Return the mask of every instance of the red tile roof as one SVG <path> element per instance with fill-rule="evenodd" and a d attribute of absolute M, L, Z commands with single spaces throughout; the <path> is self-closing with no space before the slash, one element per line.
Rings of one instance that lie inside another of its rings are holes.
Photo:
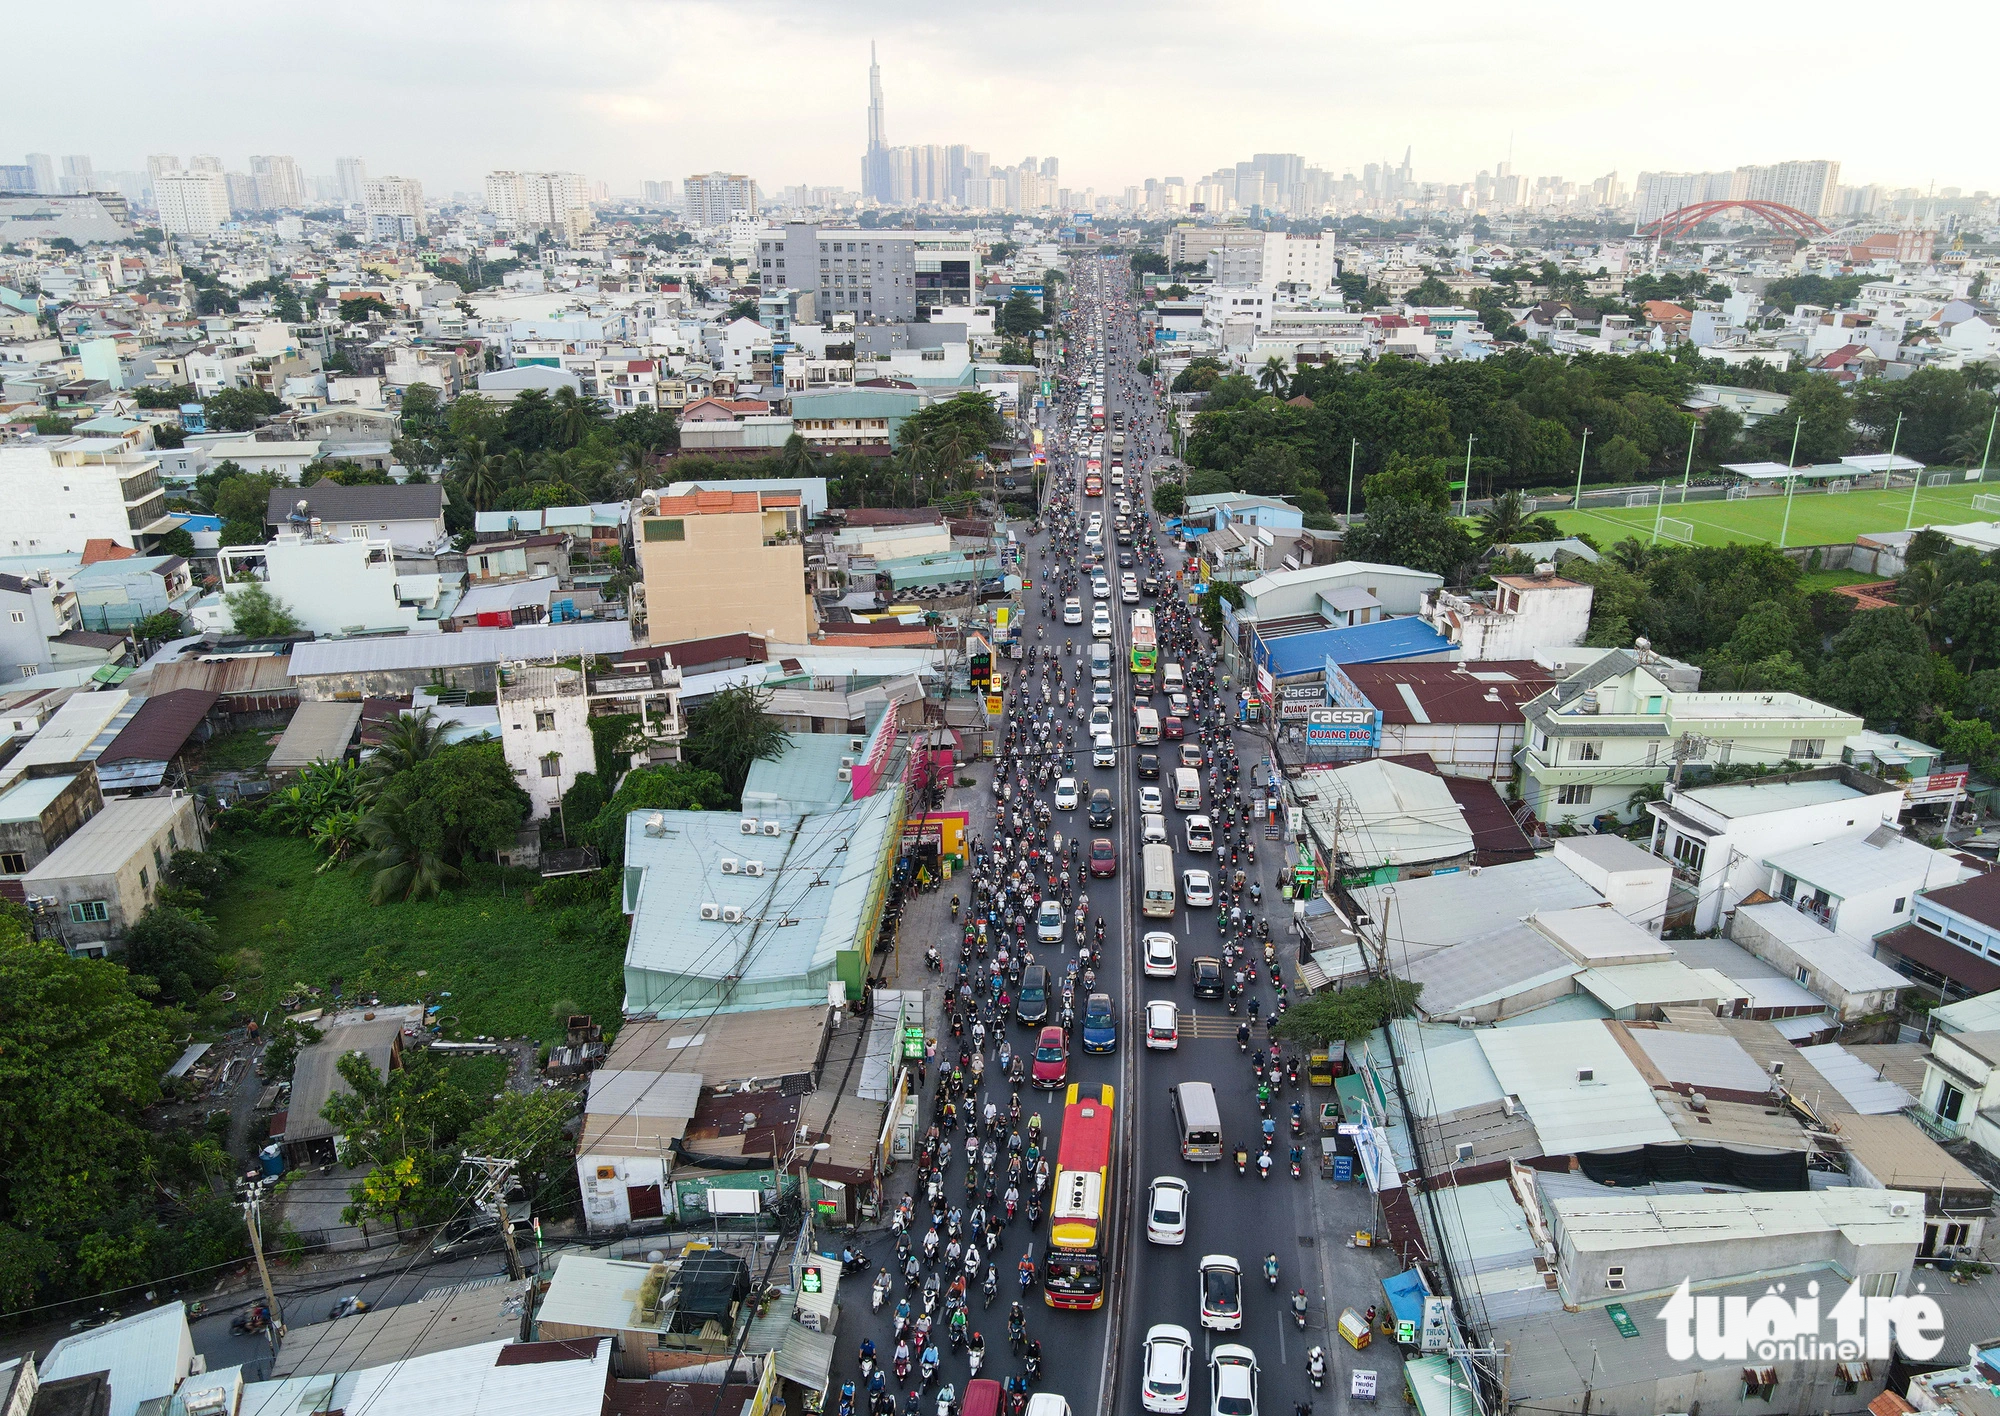
<path fill-rule="evenodd" d="M 103 561 L 113 561 L 136 557 L 137 552 L 130 548 L 122 546 L 108 538 L 88 538 L 81 556 L 81 565 L 87 566 Z"/>

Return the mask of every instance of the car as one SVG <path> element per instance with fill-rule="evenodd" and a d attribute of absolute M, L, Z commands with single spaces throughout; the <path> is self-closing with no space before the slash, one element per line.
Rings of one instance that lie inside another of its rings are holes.
<path fill-rule="evenodd" d="M 1110 733 L 1112 729 L 1111 713 L 1108 706 L 1094 704 L 1088 719 L 1088 731 L 1093 735 Z"/>
<path fill-rule="evenodd" d="M 1113 701 L 1114 693 L 1109 680 L 1094 680 L 1092 687 L 1092 705 L 1110 705 Z"/>
<path fill-rule="evenodd" d="M 1221 1254 L 1203 1256 L 1198 1271 L 1200 1325 L 1207 1329 L 1227 1331 L 1240 1329 L 1242 1325 L 1242 1270 L 1234 1257 Z"/>
<path fill-rule="evenodd" d="M 1110 589 L 1108 580 L 1100 576 L 1093 579 L 1092 586 L 1092 594 L 1094 599 L 1103 600 L 1110 598 Z"/>
<path fill-rule="evenodd" d="M 1181 767 L 1198 768 L 1202 766 L 1204 758 L 1202 749 L 1198 743 L 1183 740 L 1180 750 Z"/>
<path fill-rule="evenodd" d="M 1164 815 L 1156 814 L 1142 814 L 1141 823 L 1142 844 L 1167 844 L 1168 838 Z"/>
<path fill-rule="evenodd" d="M 1179 716 L 1185 717 L 1190 715 L 1190 707 L 1189 700 L 1183 692 L 1175 692 L 1169 695 L 1168 704 L 1169 710 Z"/>
<path fill-rule="evenodd" d="M 1134 673 L 1132 677 L 1132 691 L 1135 703 L 1149 701 L 1154 693 L 1154 676 L 1147 673 Z"/>
<path fill-rule="evenodd" d="M 1148 931 L 1142 937 L 1143 975 L 1150 978 L 1173 978 L 1177 970 L 1177 942 L 1173 934 L 1163 931 Z"/>
<path fill-rule="evenodd" d="M 1081 601 L 1078 597 L 1068 597 L 1065 601 L 1063 609 L 1063 623 L 1070 625 L 1080 625 L 1084 622 Z"/>
<path fill-rule="evenodd" d="M 1258 1366 L 1253 1350 L 1243 1344 L 1220 1344 L 1210 1353 L 1211 1401 L 1211 1416 L 1258 1416 Z"/>
<path fill-rule="evenodd" d="M 1188 1184 L 1177 1177 L 1161 1176 L 1151 1182 L 1148 1193 L 1148 1240 L 1157 1244 L 1177 1246 L 1185 1243 L 1190 1193 Z"/>
<path fill-rule="evenodd" d="M 1116 509 L 1120 517 L 1129 516 L 1131 509 L 1131 503 L 1126 496 L 1120 495 L 1116 500 Z"/>
<path fill-rule="evenodd" d="M 1191 973 L 1194 997 L 1199 998 L 1220 998 L 1224 996 L 1225 988 L 1221 961 L 1216 957 L 1196 957 L 1192 962 Z"/>
<path fill-rule="evenodd" d="M 1159 586 L 1158 578 L 1148 575 L 1141 580 L 1141 589 L 1143 594 L 1149 597 L 1157 595 Z"/>
<path fill-rule="evenodd" d="M 1143 1410 L 1177 1416 L 1189 1407 L 1193 1353 L 1191 1336 L 1185 1328 L 1170 1324 L 1158 1324 L 1149 1328 L 1144 1341 L 1142 1403 Z M 1181 1184 L 1177 1181 L 1155 1181 L 1155 1188 L 1164 1183 Z"/>
<path fill-rule="evenodd" d="M 1183 884 L 1182 893 L 1185 904 L 1191 907 L 1210 907 L 1214 904 L 1212 880 L 1209 871 L 1200 869 L 1188 869 L 1183 872 Z"/>
<path fill-rule="evenodd" d="M 1161 790 L 1156 786 L 1142 786 L 1138 793 L 1139 808 L 1142 813 L 1159 814 L 1163 812 L 1163 800 Z"/>
<path fill-rule="evenodd" d="M 1036 935 L 1038 942 L 1060 944 L 1064 938 L 1065 916 L 1061 901 L 1046 898 L 1039 906 L 1036 922 Z"/>
<path fill-rule="evenodd" d="M 1161 735 L 1163 740 L 1184 740 L 1184 726 L 1183 721 L 1180 717 L 1171 715 L 1162 719 L 1161 728 Z"/>
<path fill-rule="evenodd" d="M 1134 557 L 1132 552 L 1128 551 L 1121 551 L 1118 556 L 1119 566 L 1124 569 L 1131 569 L 1134 565 Z"/>
<path fill-rule="evenodd" d="M 1128 579 L 1121 587 L 1120 595 L 1121 603 L 1130 604 L 1135 604 L 1139 602 L 1140 596 L 1137 586 Z"/>
<path fill-rule="evenodd" d="M 1061 777 L 1056 784 L 1054 794 L 1054 805 L 1058 810 L 1072 811 L 1077 808 L 1079 801 L 1079 785 L 1075 777 Z"/>
<path fill-rule="evenodd" d="M 1178 1050 L 1178 1012 L 1175 1004 L 1167 1000 L 1151 1000 L 1146 1005 L 1146 1048 L 1150 1050 Z"/>
<path fill-rule="evenodd" d="M 1184 823 L 1186 847 L 1190 852 L 1212 852 L 1215 847 L 1212 822 L 1206 815 L 1195 814 L 1187 817 Z"/>
<path fill-rule="evenodd" d="M 1158 753 L 1140 753 L 1138 759 L 1137 770 L 1139 778 L 1158 780 L 1160 773 L 1160 767 Z"/>
<path fill-rule="evenodd" d="M 1117 764 L 1117 749 L 1109 732 L 1097 734 L 1093 739 L 1092 764 L 1094 769 L 1108 769 L 1115 768 Z"/>
<path fill-rule="evenodd" d="M 1031 1076 L 1033 1085 L 1038 1088 L 1053 1089 L 1062 1087 L 1067 1082 L 1067 1040 L 1062 1027 L 1052 1025 L 1041 1028 L 1033 1054 Z"/>
<path fill-rule="evenodd" d="M 1048 1007 L 1048 972 L 1043 964 L 1030 964 L 1023 970 L 1016 1005 L 1016 1019 L 1025 1026 L 1040 1026 L 1046 1021 Z"/>
<path fill-rule="evenodd" d="M 1092 511 L 1088 518 L 1088 530 L 1101 530 L 1103 525 L 1103 514 L 1099 511 Z"/>
<path fill-rule="evenodd" d="M 1089 854 L 1089 874 L 1094 878 L 1114 878 L 1117 871 L 1117 854 L 1115 844 L 1108 837 L 1094 837 L 1091 842 Z"/>
<path fill-rule="evenodd" d="M 1108 610 L 1100 605 L 1093 616 L 1091 630 L 1092 638 L 1108 640 L 1113 635 L 1112 623 Z"/>
<path fill-rule="evenodd" d="M 1112 1001 L 1109 993 L 1091 993 L 1087 998 L 1084 1013 L 1082 1031 L 1082 1050 L 1087 1053 L 1104 1054 L 1116 1052 L 1117 1031 Z"/>
<path fill-rule="evenodd" d="M 1115 810 L 1109 789 L 1099 788 L 1093 792 L 1089 803 L 1087 817 L 1092 826 L 1101 829 L 1107 829 L 1112 826 L 1115 818 Z"/>
<path fill-rule="evenodd" d="M 1090 531 L 1085 533 L 1084 542 L 1085 547 L 1096 547 L 1101 548 L 1103 544 L 1102 534 L 1098 531 Z"/>

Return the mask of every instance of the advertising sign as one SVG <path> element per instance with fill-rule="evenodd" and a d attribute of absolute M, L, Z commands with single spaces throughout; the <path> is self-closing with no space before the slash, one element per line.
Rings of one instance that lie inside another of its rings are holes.
<path fill-rule="evenodd" d="M 1340 746 L 1376 748 L 1379 742 L 1381 716 L 1379 710 L 1367 708 L 1312 706 L 1304 713 L 1308 746 Z"/>
<path fill-rule="evenodd" d="M 1316 681 L 1303 683 L 1290 683 L 1278 686 L 1278 716 L 1281 721 L 1306 721 L 1311 709 L 1323 705 L 1325 700 L 1324 685 Z"/>

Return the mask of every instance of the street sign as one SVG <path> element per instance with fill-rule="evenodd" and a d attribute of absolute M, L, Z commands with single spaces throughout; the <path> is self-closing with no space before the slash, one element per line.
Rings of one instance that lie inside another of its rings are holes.
<path fill-rule="evenodd" d="M 1606 1307 L 1606 1313 L 1623 1339 L 1636 1338 L 1640 1336 L 1640 1330 L 1623 1304 L 1613 1303 Z"/>
<path fill-rule="evenodd" d="M 817 1265 L 808 1265 L 801 1271 L 801 1292 L 808 1294 L 819 1294 L 822 1290 L 822 1279 Z"/>
<path fill-rule="evenodd" d="M 1333 1177 L 1336 1182 L 1350 1182 L 1353 1177 L 1353 1157 L 1346 1155 L 1335 1156 Z"/>
<path fill-rule="evenodd" d="M 925 1033 L 921 1025 L 903 1028 L 903 1054 L 905 1058 L 914 1059 L 923 1057 L 925 1052 Z"/>

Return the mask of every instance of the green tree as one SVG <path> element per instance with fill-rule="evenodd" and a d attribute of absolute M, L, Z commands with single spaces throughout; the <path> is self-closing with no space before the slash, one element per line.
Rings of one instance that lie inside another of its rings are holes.
<path fill-rule="evenodd" d="M 265 419 L 285 411 L 285 404 L 277 396 L 257 388 L 227 388 L 207 398 L 204 405 L 207 424 L 210 431 L 252 431 Z"/>
<path fill-rule="evenodd" d="M 1256 381 L 1259 388 L 1268 395 L 1283 398 L 1289 386 L 1289 376 L 1284 359 L 1276 354 L 1267 358 L 1258 373 Z"/>
<path fill-rule="evenodd" d="M 127 931 L 125 962 L 133 972 L 153 979 L 163 1000 L 176 1004 L 190 1004 L 221 982 L 222 974 L 217 957 L 218 941 L 212 925 L 197 913 L 155 904 Z"/>
<path fill-rule="evenodd" d="M 350 323 L 363 322 L 374 318 L 387 319 L 394 318 L 394 310 L 379 296 L 372 293 L 343 293 L 339 302 L 340 319 L 344 322 Z"/>
<path fill-rule="evenodd" d="M 695 810 L 720 809 L 729 806 L 734 798 L 720 776 L 679 762 L 633 769 L 620 780 L 616 791 L 588 829 L 588 838 L 608 864 L 623 862 L 626 819 L 632 812 L 646 810 Z"/>
<path fill-rule="evenodd" d="M 473 438 L 468 440 L 455 465 L 460 493 L 478 511 L 491 510 L 497 488 L 491 459 L 487 456 L 487 445 L 482 439 Z"/>
<path fill-rule="evenodd" d="M 1630 481 L 1647 469 L 1648 461 L 1647 456 L 1633 439 L 1622 434 L 1612 436 L 1603 443 L 1597 453 L 1598 467 L 1614 481 Z"/>
<path fill-rule="evenodd" d="M 302 626 L 291 610 L 283 601 L 272 595 L 262 581 L 240 582 L 240 587 L 227 594 L 226 600 L 236 635 L 252 638 L 264 638 L 301 633 Z"/>
<path fill-rule="evenodd" d="M 1348 530 L 1343 551 L 1351 559 L 1403 566 L 1442 575 L 1448 583 L 1455 582 L 1476 553 L 1472 541 L 1461 523 L 1449 513 L 1433 506 L 1390 500 L 1370 507 L 1366 520 Z"/>
<path fill-rule="evenodd" d="M 1966 673 L 1975 672 L 1982 664 L 1989 668 L 2000 662 L 2000 585 L 1989 580 L 1956 586 L 1947 593 L 1938 607 L 1937 623 L 1955 658 L 1962 658 Z"/>
<path fill-rule="evenodd" d="M 473 1154 L 506 1156 L 516 1160 L 515 1178 L 528 1191 L 536 1213 L 568 1208 L 577 1183 L 575 1148 L 564 1129 L 580 1109 L 580 1095 L 560 1089 L 505 1093 L 484 1116 L 472 1123 L 461 1138 L 465 1148 Z"/>
<path fill-rule="evenodd" d="M 1163 516 L 1178 516 L 1185 507 L 1187 495 L 1181 484 L 1167 482 L 1158 482 L 1152 491 L 1151 498 L 1153 509 Z"/>
<path fill-rule="evenodd" d="M 399 713 L 379 734 L 375 751 L 363 770 L 374 779 L 383 780 L 413 769 L 447 751 L 449 722 L 437 716 L 433 709 L 427 707 L 419 711 Z"/>
<path fill-rule="evenodd" d="M 1366 508 L 1372 517 L 1378 505 L 1400 503 L 1446 511 L 1451 506 L 1450 467 L 1440 459 L 1408 459 L 1396 454 L 1387 470 L 1366 478 L 1363 483 L 1363 495 Z"/>
<path fill-rule="evenodd" d="M 1780 462 L 1791 454 L 1795 430 L 1797 435 L 1796 466 L 1832 463 L 1848 453 L 1853 442 L 1848 395 L 1834 379 L 1824 375 L 1810 375 L 1798 380 L 1783 412 L 1766 418 L 1756 427 L 1770 453 Z"/>
<path fill-rule="evenodd" d="M 433 1052 L 418 1050 L 404 1054 L 403 1066 L 379 1073 L 363 1053 L 348 1053 L 335 1064 L 350 1090 L 330 1097 L 320 1112 L 341 1138 L 340 1161 L 348 1167 L 369 1167 L 371 1173 L 349 1191 L 353 1202 L 343 1216 L 351 1223 L 386 1218 L 400 1230 L 405 1222 L 428 1223 L 442 1219 L 456 1207 L 456 1197 L 448 1187 L 458 1165 L 453 1146 L 479 1112 L 474 1099 L 449 1079 L 444 1063 Z"/>
<path fill-rule="evenodd" d="M 1412 1016 L 1424 985 L 1392 977 L 1375 978 L 1363 986 L 1317 992 L 1287 1011 L 1277 1024 L 1277 1035 L 1286 1039 L 1318 1047 L 1337 1042 L 1355 1044 L 1391 1020 Z"/>
<path fill-rule="evenodd" d="M 1207 589 L 1199 598 L 1197 609 L 1211 636 L 1219 638 L 1225 631 L 1223 612 L 1225 606 L 1236 608 L 1246 603 L 1246 597 L 1240 585 L 1233 582 L 1217 580 L 1210 582 Z"/>
<path fill-rule="evenodd" d="M 748 684 L 724 689 L 708 698 L 688 715 L 688 732 L 683 748 L 685 759 L 699 770 L 711 773 L 722 781 L 731 799 L 739 799 L 750 768 L 756 761 L 781 759 L 788 746 L 783 726 L 765 710 L 769 695 Z"/>
<path fill-rule="evenodd" d="M 132 626 L 133 636 L 142 641 L 162 641 L 176 638 L 184 633 L 185 622 L 179 611 L 166 610 L 144 617 Z M 180 552 L 161 552 L 175 555 Z"/>
<path fill-rule="evenodd" d="M 527 798 L 516 783 L 497 742 L 481 741 L 452 746 L 387 779 L 360 825 L 368 849 L 355 857 L 355 866 L 371 873 L 371 899 L 375 902 L 428 898 L 461 876 L 460 866 L 475 852 L 491 852 L 511 843 L 527 813 Z"/>
<path fill-rule="evenodd" d="M 1044 326 L 1045 319 L 1040 305 L 1033 296 L 1024 291 L 1014 291 L 996 315 L 995 330 L 1005 337 L 1029 337 Z"/>
<path fill-rule="evenodd" d="M 1892 723 L 1912 727 L 1922 715 L 1934 683 L 1935 667 L 1923 633 L 1900 607 L 1859 612 L 1831 643 L 1829 654 L 1817 677 L 1820 698 L 1864 715 L 1871 727 Z"/>

